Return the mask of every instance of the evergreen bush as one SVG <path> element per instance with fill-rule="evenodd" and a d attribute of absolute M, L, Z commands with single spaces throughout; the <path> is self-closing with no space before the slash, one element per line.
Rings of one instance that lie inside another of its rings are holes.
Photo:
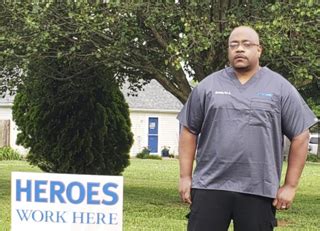
<path fill-rule="evenodd" d="M 133 141 L 133 136 L 130 130 L 131 125 L 128 106 L 118 86 L 113 79 L 114 75 L 102 66 L 96 66 L 92 68 L 78 60 L 71 62 L 61 59 L 49 59 L 31 62 L 28 67 L 27 79 L 19 88 L 14 101 L 13 112 L 13 118 L 21 131 L 16 142 L 30 149 L 27 159 L 31 164 L 39 166 L 43 171 L 50 172 L 86 174 L 96 174 L 119 175 L 129 163 L 129 151 Z"/>

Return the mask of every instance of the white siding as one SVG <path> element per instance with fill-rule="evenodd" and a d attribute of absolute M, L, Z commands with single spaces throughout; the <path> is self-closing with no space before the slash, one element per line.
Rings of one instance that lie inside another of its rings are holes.
<path fill-rule="evenodd" d="M 148 132 L 148 118 L 147 113 L 141 112 L 130 112 L 130 117 L 132 125 L 131 129 L 134 136 L 134 142 L 131 148 L 130 152 L 130 156 L 134 156 L 142 150 L 142 149 L 148 145 L 148 138 L 147 140 Z"/>
<path fill-rule="evenodd" d="M 142 150 L 143 148 L 148 146 L 148 123 L 149 117 L 158 117 L 158 155 L 161 155 L 161 151 L 164 146 L 170 146 L 170 154 L 174 154 L 177 155 L 178 149 L 179 124 L 176 118 L 178 112 L 166 112 L 146 111 L 130 110 L 130 117 L 132 124 L 132 131 L 134 135 L 134 142 L 132 147 L 130 151 L 130 155 L 134 156 Z"/>
<path fill-rule="evenodd" d="M 164 111 L 160 112 L 155 110 L 154 111 L 138 110 L 130 110 L 130 117 L 132 125 L 132 131 L 134 135 L 134 142 L 132 147 L 130 151 L 130 156 L 134 156 L 142 150 L 143 148 L 148 146 L 148 125 L 149 117 L 158 117 L 158 155 L 161 155 L 161 151 L 164 146 L 170 146 L 170 154 L 178 155 L 178 145 L 179 127 L 179 123 L 176 117 L 179 112 L 171 111 Z M 18 132 L 18 128 L 12 119 L 12 114 L 11 105 L 0 105 L 0 120 L 10 120 L 10 146 L 18 151 L 22 154 L 26 154 L 27 150 L 21 146 L 15 144 Z"/>
<path fill-rule="evenodd" d="M 179 121 L 176 119 L 177 113 L 173 114 L 169 114 L 163 114 L 159 116 L 159 151 L 161 154 L 161 149 L 165 146 L 169 146 L 170 148 L 170 154 L 173 154 L 178 155 L 178 149 L 179 129 Z"/>

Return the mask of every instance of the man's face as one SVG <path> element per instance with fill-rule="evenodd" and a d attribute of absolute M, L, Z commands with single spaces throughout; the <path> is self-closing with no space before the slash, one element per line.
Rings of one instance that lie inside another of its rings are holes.
<path fill-rule="evenodd" d="M 256 32 L 249 28 L 243 27 L 239 27 L 234 30 L 230 35 L 228 43 L 229 43 L 228 54 L 229 61 L 231 66 L 238 71 L 246 72 L 254 69 L 259 66 L 259 60 L 262 50 L 261 46 L 259 44 L 259 38 Z"/>

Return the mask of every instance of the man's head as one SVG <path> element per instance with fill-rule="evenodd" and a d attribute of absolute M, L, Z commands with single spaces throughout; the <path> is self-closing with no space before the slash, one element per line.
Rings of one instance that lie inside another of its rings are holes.
<path fill-rule="evenodd" d="M 242 72 L 246 72 L 251 71 L 259 67 L 259 59 L 262 51 L 262 47 L 260 46 L 258 33 L 250 27 L 245 26 L 241 26 L 234 29 L 231 33 L 229 37 L 228 44 L 229 48 L 228 49 L 228 56 L 230 64 L 236 71 Z"/>

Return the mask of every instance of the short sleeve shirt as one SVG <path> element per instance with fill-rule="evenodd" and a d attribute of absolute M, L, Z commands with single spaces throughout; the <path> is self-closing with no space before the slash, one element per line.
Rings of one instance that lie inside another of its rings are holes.
<path fill-rule="evenodd" d="M 247 83 L 241 84 L 235 74 L 233 68 L 229 67 L 212 74 L 205 78 L 192 92 L 178 116 L 179 122 L 198 137 L 196 161 L 196 167 L 193 174 L 192 188 L 226 190 L 275 198 L 279 184 L 281 174 L 283 146 L 283 134 L 291 139 L 316 123 L 317 119 L 295 88 L 282 76 L 266 67 L 261 68 Z"/>

